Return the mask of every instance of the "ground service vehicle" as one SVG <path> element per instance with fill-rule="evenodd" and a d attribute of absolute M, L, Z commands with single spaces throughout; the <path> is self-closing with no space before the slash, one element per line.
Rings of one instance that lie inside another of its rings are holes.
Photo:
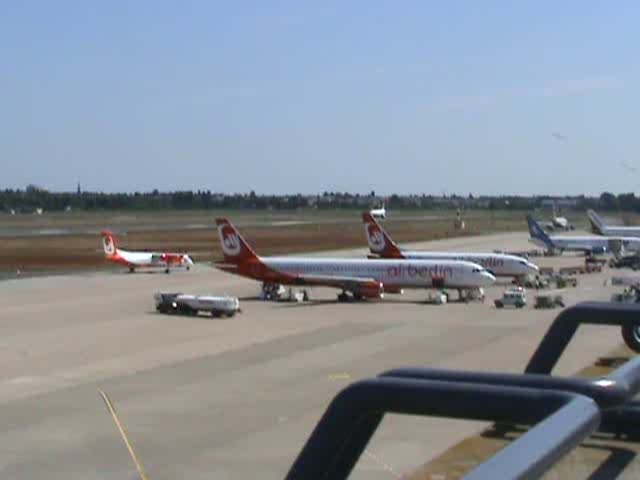
<path fill-rule="evenodd" d="M 208 313 L 213 317 L 233 317 L 236 313 L 240 312 L 239 298 L 230 296 L 198 296 L 179 293 L 154 293 L 155 308 L 158 312 L 165 313 L 179 313 L 187 315 L 196 315 L 200 312 L 204 312 Z"/>
<path fill-rule="evenodd" d="M 264 300 L 281 301 L 298 302 L 309 301 L 309 296 L 308 291 L 304 289 L 285 288 L 282 284 L 268 284 L 264 283 L 262 287 L 260 298 Z"/>
<path fill-rule="evenodd" d="M 549 279 L 547 276 L 535 275 L 536 276 L 531 275 L 527 275 L 521 282 L 517 278 L 513 282 L 514 284 L 518 284 L 527 288 L 533 288 L 538 289 L 545 288 L 549 287 Z"/>
<path fill-rule="evenodd" d="M 612 268 L 630 268 L 633 270 L 638 270 L 640 267 L 640 256 L 636 255 L 627 255 L 616 258 L 611 258 L 608 265 Z"/>
<path fill-rule="evenodd" d="M 545 294 L 541 295 L 536 295 L 535 300 L 534 308 L 539 309 L 546 308 L 564 307 L 564 302 L 562 296 L 558 294 Z"/>
<path fill-rule="evenodd" d="M 575 276 L 564 275 L 558 274 L 552 277 L 556 284 L 557 288 L 565 288 L 568 286 L 577 287 L 578 281 Z"/>
<path fill-rule="evenodd" d="M 514 288 L 508 288 L 503 294 L 502 298 L 498 299 L 494 301 L 496 308 L 502 308 L 506 306 L 513 306 L 517 308 L 523 308 L 526 304 L 526 292 L 524 288 L 520 287 Z"/>

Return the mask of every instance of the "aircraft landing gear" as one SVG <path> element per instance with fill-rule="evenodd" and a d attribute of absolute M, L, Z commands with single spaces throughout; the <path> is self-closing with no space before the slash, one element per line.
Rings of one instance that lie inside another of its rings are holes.
<path fill-rule="evenodd" d="M 168 267 L 165 269 L 165 273 L 168 274 L 170 273 L 170 269 Z"/>
<path fill-rule="evenodd" d="M 265 300 L 277 300 L 284 294 L 285 290 L 282 286 L 283 285 L 277 284 L 263 283 L 262 287 L 261 298 Z"/>
<path fill-rule="evenodd" d="M 129 269 L 129 273 L 133 273 L 135 272 L 135 268 L 132 266 L 130 266 Z"/>
<path fill-rule="evenodd" d="M 347 292 L 346 291 L 342 291 L 337 297 L 338 301 L 343 302 L 348 302 L 351 298 Z"/>
<path fill-rule="evenodd" d="M 364 296 L 362 294 L 353 292 L 351 293 L 346 292 L 348 291 L 342 291 L 337 297 L 338 301 L 343 302 L 360 301 L 364 300 Z"/>

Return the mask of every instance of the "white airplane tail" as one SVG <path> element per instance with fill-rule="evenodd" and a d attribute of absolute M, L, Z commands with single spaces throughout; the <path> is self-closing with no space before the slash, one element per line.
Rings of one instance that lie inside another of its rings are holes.
<path fill-rule="evenodd" d="M 595 211 L 590 209 L 587 212 L 591 225 L 593 232 L 600 235 L 605 235 L 606 227 L 604 223 L 600 217 Z"/>

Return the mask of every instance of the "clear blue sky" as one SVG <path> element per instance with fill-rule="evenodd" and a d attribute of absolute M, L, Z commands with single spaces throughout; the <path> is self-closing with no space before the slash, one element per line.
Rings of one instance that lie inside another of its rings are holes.
<path fill-rule="evenodd" d="M 74 190 L 78 179 L 85 189 L 111 191 L 201 189 L 230 192 L 255 190 L 260 193 L 312 193 L 330 190 L 389 193 L 563 194 L 640 191 L 640 175 L 628 167 L 640 167 L 640 38 L 638 1 L 563 1 L 325 1 L 321 2 L 125 1 L 34 1 L 4 2 L 0 12 L 0 189 L 34 183 L 56 190 Z"/>

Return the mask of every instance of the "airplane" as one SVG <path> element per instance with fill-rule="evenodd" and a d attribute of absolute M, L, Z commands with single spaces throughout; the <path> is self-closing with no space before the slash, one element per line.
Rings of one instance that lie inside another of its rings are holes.
<path fill-rule="evenodd" d="M 447 260 L 415 260 L 381 259 L 377 260 L 361 259 L 307 257 L 260 257 L 255 253 L 228 219 L 219 217 L 216 222 L 219 239 L 225 262 L 214 265 L 221 270 L 263 282 L 263 291 L 274 285 L 300 285 L 333 287 L 342 291 L 338 296 L 339 301 L 383 298 L 384 293 L 401 293 L 403 288 L 454 288 L 460 291 L 490 285 L 495 282 L 495 277 L 480 265 L 471 262 Z"/>
<path fill-rule="evenodd" d="M 362 217 L 365 232 L 371 253 L 376 255 L 380 258 L 395 258 L 437 260 L 459 260 L 477 263 L 496 276 L 521 277 L 530 274 L 536 274 L 540 271 L 537 266 L 524 258 L 514 255 L 494 253 L 441 252 L 425 251 L 415 251 L 401 250 L 388 234 L 369 213 L 363 212 Z"/>
<path fill-rule="evenodd" d="M 530 241 L 546 249 L 551 252 L 576 251 L 588 254 L 600 254 L 610 252 L 616 252 L 617 250 L 640 251 L 640 238 L 613 236 L 599 236 L 595 235 L 577 236 L 559 235 L 549 236 L 539 224 L 535 221 L 531 215 L 527 215 L 527 219 L 530 236 Z"/>
<path fill-rule="evenodd" d="M 620 226 L 606 225 L 599 215 L 595 211 L 590 209 L 587 212 L 592 228 L 593 232 L 599 235 L 608 236 L 640 237 L 640 226 Z"/>
<path fill-rule="evenodd" d="M 188 254 L 180 253 L 158 252 L 132 251 L 128 251 L 117 248 L 113 233 L 105 230 L 101 232 L 103 247 L 106 260 L 128 267 L 132 274 L 137 268 L 162 267 L 166 273 L 170 273 L 170 268 L 177 267 L 184 267 L 187 271 L 194 263 Z"/>
<path fill-rule="evenodd" d="M 371 209 L 369 213 L 375 218 L 385 219 L 386 215 L 385 202 L 383 201 L 381 206 L 382 207 L 378 208 Z"/>
<path fill-rule="evenodd" d="M 570 223 L 566 217 L 561 217 L 557 215 L 557 211 L 554 205 L 552 214 L 552 218 L 550 222 L 540 222 L 540 224 L 544 226 L 547 230 L 552 231 L 557 229 L 566 230 L 575 230 L 574 226 Z"/>

